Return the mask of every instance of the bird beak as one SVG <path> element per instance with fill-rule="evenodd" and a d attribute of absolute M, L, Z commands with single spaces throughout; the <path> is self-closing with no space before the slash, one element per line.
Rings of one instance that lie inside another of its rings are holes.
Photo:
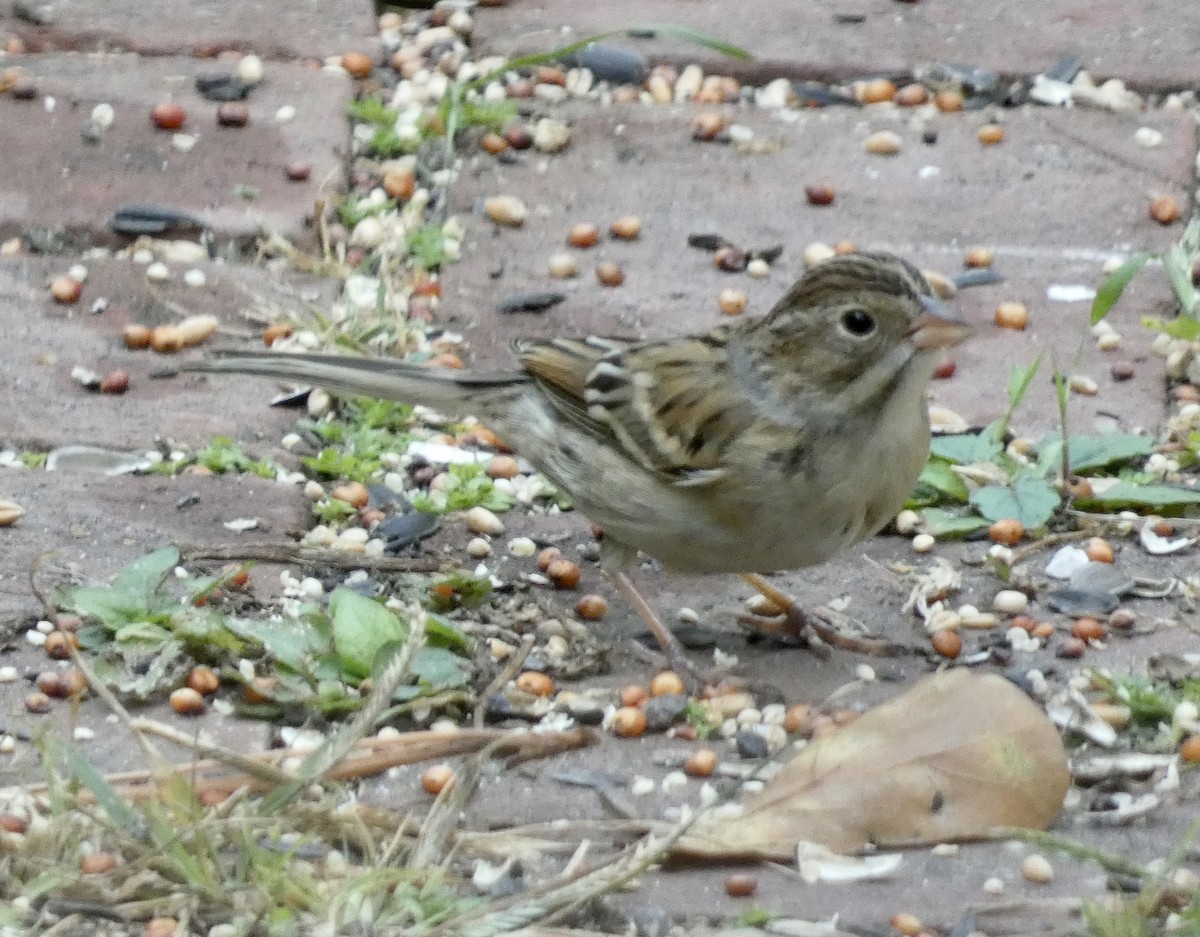
<path fill-rule="evenodd" d="M 949 310 L 935 299 L 923 296 L 921 300 L 925 311 L 913 323 L 906 337 L 919 350 L 928 350 L 951 347 L 965 340 L 972 332 L 971 327 L 965 322 L 953 316 Z"/>

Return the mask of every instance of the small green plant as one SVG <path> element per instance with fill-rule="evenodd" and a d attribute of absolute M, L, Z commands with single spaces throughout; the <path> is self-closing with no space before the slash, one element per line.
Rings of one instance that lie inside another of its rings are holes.
<path fill-rule="evenodd" d="M 512 498 L 496 489 L 484 466 L 478 463 L 468 463 L 448 466 L 443 487 L 439 490 L 413 495 L 412 504 L 418 510 L 440 514 L 482 506 L 494 511 L 507 511 L 514 503 Z"/>
<path fill-rule="evenodd" d="M 147 471 L 171 475 L 179 474 L 183 469 L 193 465 L 202 467 L 216 474 L 237 473 L 249 473 L 265 479 L 274 479 L 281 469 L 272 460 L 251 458 L 235 443 L 228 437 L 218 435 L 204 449 L 178 460 L 159 462 Z"/>
<path fill-rule="evenodd" d="M 325 478 L 355 480 L 363 483 L 384 473 L 383 457 L 386 453 L 399 454 L 406 450 L 412 438 L 408 431 L 412 425 L 412 407 L 406 404 L 367 398 L 354 398 L 343 402 L 336 418 L 300 421 L 299 426 L 327 444 L 316 456 L 305 457 L 300 460 L 309 470 Z"/>
<path fill-rule="evenodd" d="M 1174 337 L 1194 341 L 1200 340 L 1200 293 L 1193 281 L 1193 272 L 1200 261 L 1200 219 L 1191 221 L 1179 240 L 1164 252 L 1141 252 L 1131 257 L 1109 276 L 1098 290 L 1092 306 L 1091 319 L 1093 325 L 1101 321 L 1118 301 L 1128 285 L 1141 269 L 1152 261 L 1161 264 L 1180 307 L 1180 316 L 1166 322 L 1154 317 L 1144 317 L 1141 324 Z"/>
<path fill-rule="evenodd" d="M 214 577 L 180 578 L 171 574 L 181 562 L 177 549 L 167 548 L 145 555 L 124 568 L 109 586 L 67 588 L 58 597 L 58 605 L 85 618 L 85 626 L 79 633 L 80 646 L 95 654 L 92 666 L 98 676 L 121 693 L 140 701 L 180 685 L 184 672 L 198 660 L 219 668 L 225 680 L 246 681 L 241 661 L 253 661 L 256 675 L 269 677 L 270 691 L 267 701 L 242 706 L 245 715 L 275 718 L 286 708 L 299 706 L 329 715 L 355 710 L 363 699 L 355 690 L 409 633 L 402 618 L 381 603 L 346 589 L 333 590 L 326 608 L 312 605 L 273 621 L 261 621 L 228 614 L 216 606 L 217 591 L 227 587 L 239 570 Z M 434 615 L 426 621 L 426 642 L 413 659 L 411 683 L 400 688 L 395 697 L 401 701 L 467 686 L 471 643 L 454 626 Z M 469 595 L 471 586 L 463 579 L 462 592 Z"/>

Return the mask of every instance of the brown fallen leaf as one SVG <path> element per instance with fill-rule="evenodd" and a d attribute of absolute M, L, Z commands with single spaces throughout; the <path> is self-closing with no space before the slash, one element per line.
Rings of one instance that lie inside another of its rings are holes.
<path fill-rule="evenodd" d="M 1040 708 L 1004 678 L 957 669 L 930 676 L 893 701 L 872 710 L 838 732 L 811 743 L 744 805 L 744 810 L 735 816 L 702 817 L 672 851 L 677 858 L 743 859 L 752 858 L 791 861 L 801 840 L 815 842 L 845 854 L 868 846 L 895 847 L 979 839 L 998 826 L 1044 829 L 1058 816 L 1070 779 L 1065 751 L 1057 730 Z"/>

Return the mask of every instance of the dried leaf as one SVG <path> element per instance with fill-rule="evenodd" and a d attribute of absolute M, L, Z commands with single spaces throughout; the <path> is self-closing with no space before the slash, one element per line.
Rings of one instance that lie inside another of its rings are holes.
<path fill-rule="evenodd" d="M 1037 705 L 1004 678 L 957 669 L 930 676 L 897 699 L 871 711 L 842 730 L 810 744 L 734 816 L 703 817 L 674 850 L 678 856 L 726 860 L 736 858 L 791 859 L 800 841 L 814 841 L 840 852 L 853 852 L 869 846 L 892 847 L 976 839 L 1000 825 L 1044 829 L 1057 816 L 1070 780 L 1065 752 L 1057 730 Z"/>

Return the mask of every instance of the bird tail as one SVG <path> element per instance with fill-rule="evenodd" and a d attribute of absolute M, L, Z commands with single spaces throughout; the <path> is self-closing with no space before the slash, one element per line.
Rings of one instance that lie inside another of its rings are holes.
<path fill-rule="evenodd" d="M 388 399 L 430 407 L 448 416 L 462 416 L 472 413 L 485 417 L 491 410 L 488 400 L 509 396 L 503 392 L 523 388 L 531 379 L 523 372 L 470 372 L 441 368 L 425 368 L 388 359 L 302 353 L 294 354 L 228 350 L 216 350 L 208 356 L 182 365 L 181 371 L 251 375 L 322 387 L 334 393 Z"/>

